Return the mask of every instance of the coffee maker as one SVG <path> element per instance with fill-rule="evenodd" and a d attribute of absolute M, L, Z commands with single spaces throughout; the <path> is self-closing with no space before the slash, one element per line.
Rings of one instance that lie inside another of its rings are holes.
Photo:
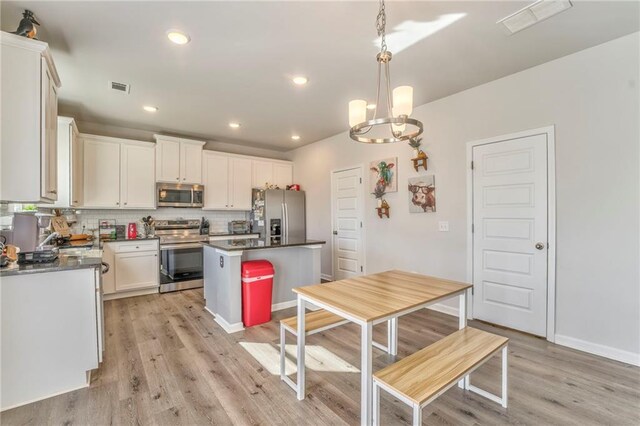
<path fill-rule="evenodd" d="M 46 237 L 51 220 L 52 215 L 43 213 L 21 212 L 15 212 L 13 218 L 12 224 L 13 232 L 13 239 L 12 244 L 20 248 L 20 252 L 32 252 L 37 250 L 39 245 Z"/>

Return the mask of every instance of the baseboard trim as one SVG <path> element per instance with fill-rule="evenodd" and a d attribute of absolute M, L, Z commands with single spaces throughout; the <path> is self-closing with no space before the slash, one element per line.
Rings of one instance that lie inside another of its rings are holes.
<path fill-rule="evenodd" d="M 449 306 L 442 303 L 437 303 L 426 308 L 428 309 L 449 315 L 453 316 L 458 317 L 458 308 Z"/>
<path fill-rule="evenodd" d="M 328 274 L 321 274 L 321 279 L 325 281 L 333 281 L 333 279 L 332 275 Z"/>
<path fill-rule="evenodd" d="M 640 354 L 611 347 L 579 339 L 573 337 L 556 334 L 555 339 L 556 344 L 603 357 L 633 365 L 640 366 Z"/>
<path fill-rule="evenodd" d="M 103 300 L 112 300 L 131 297 L 146 295 L 155 294 L 159 294 L 159 288 L 160 287 L 157 286 L 146 289 L 135 290 L 123 292 L 117 292 L 103 295 Z"/>
<path fill-rule="evenodd" d="M 214 317 L 214 321 L 219 325 L 229 334 L 237 332 L 244 330 L 244 327 L 242 322 L 231 324 L 229 323 L 220 316 L 211 311 L 208 307 L 205 306 L 205 310 Z"/>
<path fill-rule="evenodd" d="M 297 301 L 295 298 L 294 300 L 272 304 L 271 311 L 273 312 L 286 309 L 297 306 Z"/>
<path fill-rule="evenodd" d="M 46 399 L 50 398 L 81 389 L 89 387 L 90 385 L 89 383 L 85 383 L 85 384 L 70 388 L 71 389 L 64 390 L 30 400 L 9 406 L 0 408 L 0 412 L 1 412 L 22 406 L 40 401 Z"/>

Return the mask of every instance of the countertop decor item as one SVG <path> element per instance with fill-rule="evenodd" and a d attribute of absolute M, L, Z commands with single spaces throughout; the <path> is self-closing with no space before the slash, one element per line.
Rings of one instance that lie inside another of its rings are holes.
<path fill-rule="evenodd" d="M 423 133 L 423 124 L 419 121 L 410 117 L 413 105 L 413 88 L 409 86 L 399 86 L 391 91 L 391 82 L 389 65 L 393 55 L 387 50 L 386 39 L 386 13 L 384 0 L 380 0 L 376 24 L 377 33 L 381 42 L 381 48 L 376 58 L 378 63 L 376 100 L 372 120 L 367 120 L 367 100 L 352 100 L 349 104 L 349 113 L 350 137 L 357 142 L 378 144 L 405 141 L 418 136 Z M 387 116 L 378 118 L 378 109 L 380 105 L 381 84 L 383 84 L 383 98 L 386 96 Z M 382 82 L 383 67 L 386 83 Z M 408 124 L 411 130 L 407 131 Z"/>

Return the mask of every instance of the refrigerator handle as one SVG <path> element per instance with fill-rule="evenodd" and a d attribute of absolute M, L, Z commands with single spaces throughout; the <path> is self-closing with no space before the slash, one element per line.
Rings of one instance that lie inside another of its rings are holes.
<path fill-rule="evenodd" d="M 289 234 L 289 221 L 288 210 L 288 206 L 285 202 L 284 206 L 285 208 L 286 219 L 285 223 L 286 229 L 286 237 L 288 240 Z"/>
<path fill-rule="evenodd" d="M 282 221 L 281 226 L 280 235 L 283 240 L 286 238 L 286 223 L 285 204 L 283 203 L 281 204 L 282 216 Z"/>

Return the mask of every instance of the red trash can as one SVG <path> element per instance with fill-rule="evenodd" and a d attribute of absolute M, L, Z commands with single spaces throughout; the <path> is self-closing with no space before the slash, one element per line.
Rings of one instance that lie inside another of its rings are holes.
<path fill-rule="evenodd" d="M 241 266 L 242 284 L 242 302 L 243 308 L 242 317 L 244 326 L 248 327 L 265 323 L 271 321 L 271 315 L 272 293 L 274 270 L 273 265 L 269 262 L 265 260 L 243 261 Z"/>

